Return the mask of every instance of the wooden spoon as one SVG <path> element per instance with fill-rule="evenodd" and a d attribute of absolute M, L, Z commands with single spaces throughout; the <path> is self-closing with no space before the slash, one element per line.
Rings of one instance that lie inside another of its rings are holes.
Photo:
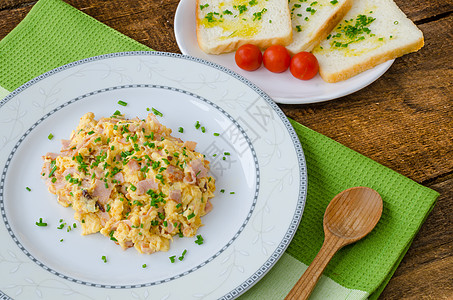
<path fill-rule="evenodd" d="M 319 252 L 310 265 L 286 297 L 285 300 L 294 299 L 308 299 L 311 293 L 325 268 L 335 253 L 344 246 L 360 240 L 370 232 L 376 225 L 381 217 L 383 206 L 382 200 L 379 194 L 371 188 L 363 187 L 353 187 L 340 193 L 333 198 L 327 207 L 324 216 L 323 224 L 325 236 L 324 242 Z"/>

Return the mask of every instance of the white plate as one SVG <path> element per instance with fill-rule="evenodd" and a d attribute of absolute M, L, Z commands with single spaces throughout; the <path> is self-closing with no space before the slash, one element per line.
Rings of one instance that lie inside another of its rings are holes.
<path fill-rule="evenodd" d="M 284 73 L 276 74 L 269 71 L 263 67 L 253 72 L 244 71 L 235 65 L 234 53 L 218 55 L 208 55 L 199 48 L 196 37 L 195 0 L 181 0 L 176 11 L 174 29 L 177 43 L 182 53 L 211 61 L 231 69 L 241 75 L 247 78 L 261 88 L 271 97 L 277 102 L 287 104 L 303 104 L 312 103 L 335 99 L 355 92 L 367 86 L 384 74 L 393 63 L 394 60 L 390 60 L 347 80 L 336 83 L 327 83 L 320 78 L 319 74 L 314 78 L 308 81 L 304 81 L 294 78 L 288 70 Z"/>
<path fill-rule="evenodd" d="M 264 276 L 285 251 L 299 224 L 305 203 L 307 180 L 305 160 L 297 135 L 280 109 L 264 92 L 244 78 L 221 66 L 196 58 L 161 52 L 127 52 L 94 57 L 66 65 L 38 77 L 20 87 L 0 102 L 0 165 L 2 169 L 0 184 L 0 207 L 3 221 L 0 225 L 0 298 L 6 295 L 16 299 L 138 299 L 150 297 L 154 299 L 231 299 L 240 295 Z M 109 116 L 117 109 L 125 113 L 127 117 L 144 117 L 151 106 L 162 112 L 161 123 L 173 129 L 174 135 L 183 139 L 198 141 L 197 151 L 204 153 L 211 162 L 211 172 L 216 179 L 216 196 L 213 200 L 214 210 L 201 219 L 205 225 L 199 231 L 206 243 L 198 245 L 190 238 L 175 238 L 169 252 L 141 255 L 133 249 L 125 251 L 100 234 L 81 236 L 78 227 L 68 231 L 58 229 L 60 219 L 69 224 L 74 224 L 73 209 L 61 207 L 49 192 L 40 177 L 42 163 L 40 155 L 60 150 L 60 139 L 67 139 L 83 114 L 92 110 L 97 117 Z M 171 263 L 168 257 L 179 254 L 187 250 L 184 260 Z M 206 127 L 206 134 L 194 128 L 196 120 Z M 40 217 L 49 224 L 46 228 L 34 225 Z M 127 102 L 126 108 L 116 103 L 120 100 Z M 51 141 L 47 137 L 51 132 L 55 136 Z M 102 261 L 101 256 L 106 256 L 107 264 Z M 185 128 L 183 133 L 178 132 L 179 127 Z"/>

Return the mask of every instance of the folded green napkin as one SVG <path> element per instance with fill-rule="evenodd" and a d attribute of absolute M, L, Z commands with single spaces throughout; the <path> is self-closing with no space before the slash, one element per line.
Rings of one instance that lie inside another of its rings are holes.
<path fill-rule="evenodd" d="M 308 172 L 308 192 L 305 210 L 298 230 L 288 249 L 272 270 L 259 282 L 242 296 L 241 299 L 283 299 L 318 252 L 323 242 L 322 218 L 327 205 L 334 195 L 347 188 L 355 186 L 368 186 L 378 191 L 383 198 L 384 206 L 382 218 L 375 229 L 364 239 L 339 251 L 330 263 L 312 295 L 312 299 L 376 299 L 385 287 L 410 245 L 414 237 L 435 203 L 438 193 L 420 185 L 393 171 L 296 122 L 291 121 L 299 137 L 306 156 Z M 0 98 L 29 80 L 49 70 L 73 61 L 102 54 L 124 51 L 152 50 L 104 25 L 60 0 L 39 0 L 28 15 L 10 34 L 0 41 Z"/>

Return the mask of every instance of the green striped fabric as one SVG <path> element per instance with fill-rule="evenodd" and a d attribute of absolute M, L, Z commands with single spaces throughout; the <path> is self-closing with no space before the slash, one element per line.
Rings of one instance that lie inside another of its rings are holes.
<path fill-rule="evenodd" d="M 313 259 L 320 248 L 323 241 L 322 219 L 325 208 L 334 195 L 347 188 L 355 186 L 368 186 L 378 191 L 382 196 L 384 203 L 383 215 L 376 228 L 366 238 L 339 251 L 328 266 L 321 280 L 312 295 L 312 299 L 356 299 L 377 298 L 389 280 L 410 245 L 412 240 L 432 208 L 438 196 L 437 192 L 424 187 L 397 173 L 296 122 L 292 122 L 304 149 L 308 170 L 308 192 L 306 206 L 300 226 L 287 251 L 276 265 L 261 281 L 239 298 L 244 299 L 282 299 L 288 292 Z M 60 0 L 39 0 L 20 24 L 0 42 L 0 98 L 29 80 L 47 71 L 67 63 L 89 57 L 113 52 L 147 50 L 152 50 L 108 27 Z"/>

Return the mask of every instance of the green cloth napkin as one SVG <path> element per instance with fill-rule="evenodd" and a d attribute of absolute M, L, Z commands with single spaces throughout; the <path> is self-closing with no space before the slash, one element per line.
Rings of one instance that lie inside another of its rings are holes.
<path fill-rule="evenodd" d="M 241 299 L 282 299 L 288 292 L 318 252 L 323 242 L 322 218 L 326 207 L 334 195 L 347 188 L 355 186 L 368 186 L 378 191 L 384 200 L 383 214 L 376 228 L 365 239 L 344 248 L 337 253 L 325 271 L 323 276 L 312 295 L 312 299 L 376 299 L 385 287 L 437 199 L 438 193 L 420 185 L 409 179 L 294 121 L 291 121 L 299 137 L 306 156 L 308 172 L 308 192 L 305 210 L 296 235 L 285 253 L 272 270 L 259 282 L 242 296 Z M 0 98 L 29 80 L 49 70 L 70 62 L 89 57 L 113 52 L 147 50 L 151 49 L 119 33 L 60 0 L 39 0 L 23 21 L 0 42 Z"/>

